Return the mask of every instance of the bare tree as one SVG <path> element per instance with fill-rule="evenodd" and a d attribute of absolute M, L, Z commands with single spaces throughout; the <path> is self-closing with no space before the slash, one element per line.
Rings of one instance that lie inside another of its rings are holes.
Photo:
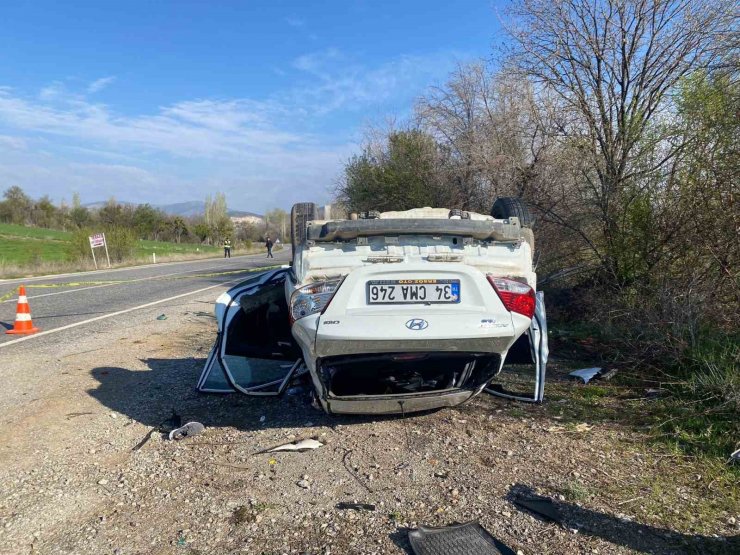
<path fill-rule="evenodd" d="M 444 86 L 433 88 L 416 102 L 416 115 L 418 123 L 450 151 L 450 157 L 448 182 L 454 185 L 458 206 L 487 212 L 496 196 L 518 196 L 526 198 L 537 195 L 546 160 L 556 143 L 553 138 L 558 128 L 554 119 L 559 112 L 546 94 L 538 94 L 527 78 L 507 71 L 492 72 L 482 62 L 458 67 Z"/>
<path fill-rule="evenodd" d="M 583 197 L 591 203 L 600 222 L 603 246 L 596 249 L 606 270 L 615 277 L 621 274 L 618 252 L 622 247 L 621 229 L 624 211 L 641 193 L 636 180 L 658 170 L 680 151 L 682 145 L 664 142 L 667 137 L 648 133 L 662 111 L 670 107 L 667 97 L 682 78 L 697 69 L 709 66 L 719 54 L 716 47 L 718 37 L 724 36 L 729 28 L 735 2 L 723 0 L 519 0 L 511 10 L 516 22 L 509 30 L 514 42 L 511 59 L 514 66 L 543 90 L 556 94 L 574 117 L 565 121 L 561 131 L 588 162 L 582 168 Z M 662 155 L 648 165 L 642 163 L 647 153 L 655 153 L 658 141 L 663 145 Z M 551 206 L 552 216 L 565 219 L 557 206 Z"/>

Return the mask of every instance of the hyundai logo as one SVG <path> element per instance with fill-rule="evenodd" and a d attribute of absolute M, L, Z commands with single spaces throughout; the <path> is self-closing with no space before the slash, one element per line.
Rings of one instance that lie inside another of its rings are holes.
<path fill-rule="evenodd" d="M 426 329 L 429 325 L 427 321 L 422 319 L 411 319 L 406 322 L 405 325 L 408 329 L 418 331 Z"/>

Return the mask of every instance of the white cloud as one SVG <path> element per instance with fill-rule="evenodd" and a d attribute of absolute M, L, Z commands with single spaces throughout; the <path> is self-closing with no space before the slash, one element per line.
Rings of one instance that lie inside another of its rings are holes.
<path fill-rule="evenodd" d="M 442 52 L 425 55 L 403 55 L 373 68 L 356 62 L 338 49 L 327 49 L 298 56 L 293 62 L 293 67 L 314 79 L 312 83 L 293 92 L 294 98 L 300 98 L 302 107 L 313 112 L 318 117 L 333 111 L 347 109 L 356 111 L 384 105 L 395 100 L 400 104 L 409 105 L 414 97 L 422 93 L 427 86 L 447 76 L 457 61 L 466 57 L 456 52 Z M 389 110 L 394 111 L 402 109 L 397 105 L 391 105 Z"/>
<path fill-rule="evenodd" d="M 290 86 L 263 99 L 237 98 L 201 98 L 180 100 L 145 113 L 124 114 L 87 96 L 112 83 L 113 77 L 104 77 L 87 85 L 84 95 L 68 89 L 62 82 L 54 82 L 35 96 L 24 95 L 12 88 L 0 86 L 0 144 L 11 147 L 0 150 L 0 179 L 21 185 L 34 195 L 51 194 L 59 199 L 78 189 L 87 201 L 99 201 L 113 195 L 122 200 L 159 203 L 203 198 L 209 192 L 224 190 L 232 207 L 257 211 L 277 205 L 285 207 L 299 200 L 325 201 L 345 159 L 352 154 L 354 133 L 367 115 L 407 108 L 414 96 L 432 81 L 443 79 L 456 56 L 442 53 L 425 56 L 403 56 L 373 67 L 359 63 L 341 51 L 329 49 L 297 57 L 292 64 Z M 316 129 L 333 129 L 319 133 Z"/>
<path fill-rule="evenodd" d="M 62 104 L 38 102 L 0 92 L 0 121 L 19 129 L 75 138 L 79 140 L 99 142 L 119 148 L 135 148 L 155 152 L 164 152 L 177 156 L 195 156 L 213 157 L 242 155 L 245 149 L 264 150 L 276 145 L 286 145 L 309 141 L 310 137 L 273 128 L 266 117 L 268 113 L 278 111 L 267 104 L 256 104 L 250 101 L 220 101 L 204 100 L 186 101 L 162 108 L 154 115 L 126 116 L 115 114 L 105 105 L 74 99 Z"/>
<path fill-rule="evenodd" d="M 48 101 L 54 100 L 65 93 L 65 89 L 63 83 L 56 81 L 43 88 L 39 91 L 39 97 L 41 100 Z"/>
<path fill-rule="evenodd" d="M 116 80 L 116 76 L 107 76 L 95 80 L 88 85 L 87 89 L 87 93 L 94 94 L 102 90 L 107 87 L 111 84 Z"/>
<path fill-rule="evenodd" d="M 294 16 L 290 16 L 285 19 L 285 21 L 288 25 L 292 27 L 299 28 L 304 26 L 306 22 L 302 19 Z"/>
<path fill-rule="evenodd" d="M 319 76 L 326 76 L 330 65 L 338 66 L 340 61 L 341 62 L 347 59 L 338 49 L 332 48 L 309 53 L 300 56 L 295 59 L 292 64 L 294 68 Z"/>
<path fill-rule="evenodd" d="M 112 195 L 124 201 L 161 203 L 202 198 L 209 192 L 224 190 L 233 207 L 258 211 L 277 205 L 286 206 L 301 199 L 327 200 L 326 189 L 350 153 L 350 147 L 340 140 L 323 140 L 313 135 L 291 130 L 290 126 L 275 124 L 287 115 L 287 108 L 277 103 L 242 100 L 190 100 L 160 108 L 155 114 L 127 116 L 115 113 L 106 106 L 73 98 L 65 100 L 56 95 L 53 102 L 20 97 L 8 91 L 0 91 L 0 125 L 34 134 L 34 144 L 48 151 L 43 163 L 39 163 L 40 151 L 27 152 L 25 156 L 14 155 L 9 149 L 0 149 L 0 181 L 18 184 L 35 196 L 50 193 L 58 198 L 67 196 L 77 189 L 87 201 L 104 200 Z M 24 144 L 10 135 L 0 135 L 0 144 L 20 147 Z M 284 186 L 285 194 L 276 195 Z"/>
<path fill-rule="evenodd" d="M 10 149 L 19 150 L 26 150 L 28 147 L 27 141 L 21 137 L 6 135 L 0 135 L 0 145 Z"/>

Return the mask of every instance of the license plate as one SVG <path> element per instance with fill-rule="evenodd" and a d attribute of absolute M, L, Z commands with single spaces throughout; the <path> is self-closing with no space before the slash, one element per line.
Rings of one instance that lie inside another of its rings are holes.
<path fill-rule="evenodd" d="M 409 279 L 407 280 L 372 280 L 367 282 L 367 304 L 452 304 L 460 302 L 460 280 L 450 279 Z"/>

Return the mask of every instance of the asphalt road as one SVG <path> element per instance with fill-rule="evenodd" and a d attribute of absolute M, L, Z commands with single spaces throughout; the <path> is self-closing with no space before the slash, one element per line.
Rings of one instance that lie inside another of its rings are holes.
<path fill-rule="evenodd" d="M 191 295 L 213 291 L 213 300 L 225 289 L 245 278 L 258 267 L 288 264 L 291 253 L 286 249 L 276 252 L 275 259 L 266 259 L 264 254 L 240 256 L 229 259 L 208 259 L 61 275 L 0 281 L 0 360 L 3 352 L 20 348 L 30 352 L 36 346 L 50 347 L 60 342 L 69 343 L 81 334 L 100 331 L 134 317 L 137 311 L 160 306 L 166 316 L 166 307 L 172 303 L 177 303 Z M 38 334 L 26 336 L 8 335 L 2 331 L 12 327 L 15 319 L 17 296 L 15 292 L 21 283 L 26 286 L 34 325 L 42 330 Z M 212 305 L 203 307 L 203 311 L 212 311 Z"/>

